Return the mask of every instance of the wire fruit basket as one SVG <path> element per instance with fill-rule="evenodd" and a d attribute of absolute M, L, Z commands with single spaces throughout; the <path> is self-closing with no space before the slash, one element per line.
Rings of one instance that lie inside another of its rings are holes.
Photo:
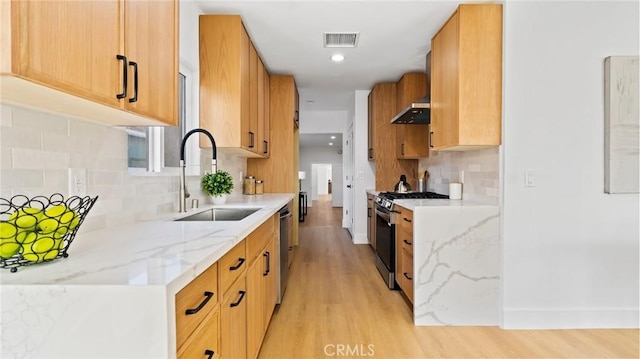
<path fill-rule="evenodd" d="M 86 216 L 99 197 L 84 197 L 72 196 L 66 199 L 58 192 L 49 197 L 43 196 L 28 197 L 23 195 L 16 195 L 10 199 L 0 198 L 0 268 L 10 269 L 11 272 L 16 272 L 20 266 L 24 266 L 47 262 L 63 257 L 68 258 L 68 249 Z"/>

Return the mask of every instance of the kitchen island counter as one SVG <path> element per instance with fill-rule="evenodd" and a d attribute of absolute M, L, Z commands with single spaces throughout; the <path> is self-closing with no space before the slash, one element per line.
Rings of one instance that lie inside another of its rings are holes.
<path fill-rule="evenodd" d="M 295 194 L 266 194 L 258 196 L 243 196 L 230 199 L 227 204 L 215 207 L 260 207 L 258 211 L 239 221 L 195 222 L 173 220 L 214 207 L 206 206 L 187 213 L 166 215 L 156 220 L 136 223 L 119 228 L 79 233 L 69 248 L 69 257 L 46 263 L 18 268 L 16 274 L 5 270 L 0 271 L 2 309 L 2 357 L 101 357 L 151 357 L 158 358 L 175 357 L 175 294 L 187 284 L 224 255 L 292 199 Z"/>
<path fill-rule="evenodd" d="M 460 326 L 499 325 L 499 287 L 500 279 L 499 230 L 500 214 L 498 205 L 474 201 L 439 199 L 408 199 L 393 201 L 398 205 L 413 211 L 413 246 L 414 324 L 419 325 L 456 325 Z"/>

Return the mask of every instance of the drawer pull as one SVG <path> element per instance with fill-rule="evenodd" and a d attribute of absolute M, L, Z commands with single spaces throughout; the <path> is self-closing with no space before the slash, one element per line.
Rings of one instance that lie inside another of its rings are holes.
<path fill-rule="evenodd" d="M 271 252 L 267 251 L 262 255 L 266 258 L 266 269 L 264 273 L 263 272 L 263 276 L 267 276 L 269 274 L 270 270 L 270 253 Z"/>
<path fill-rule="evenodd" d="M 245 261 L 245 258 L 239 258 L 238 264 L 235 266 L 231 266 L 229 269 L 232 271 L 234 271 L 240 268 Z"/>
<path fill-rule="evenodd" d="M 405 217 L 403 217 L 403 219 L 406 223 L 407 222 L 411 223 L 413 221 Z"/>
<path fill-rule="evenodd" d="M 214 294 L 213 292 L 205 291 L 204 294 L 205 298 L 204 299 L 196 308 L 192 309 L 187 309 L 185 312 L 186 315 L 192 315 L 198 313 L 208 302 L 213 296 Z"/>
<path fill-rule="evenodd" d="M 206 349 L 204 353 L 207 357 L 207 359 L 212 359 L 215 353 L 214 351 Z"/>
<path fill-rule="evenodd" d="M 235 307 L 239 305 L 242 301 L 246 293 L 246 291 L 239 291 L 240 297 L 237 302 L 232 303 L 231 302 L 230 307 Z"/>
<path fill-rule="evenodd" d="M 411 280 L 414 278 L 410 277 L 409 277 L 407 272 L 404 272 L 403 275 L 404 275 L 406 279 Z"/>
<path fill-rule="evenodd" d="M 406 240 L 403 240 L 404 243 L 410 246 L 412 245 L 412 242 L 410 242 L 405 239 Z"/>

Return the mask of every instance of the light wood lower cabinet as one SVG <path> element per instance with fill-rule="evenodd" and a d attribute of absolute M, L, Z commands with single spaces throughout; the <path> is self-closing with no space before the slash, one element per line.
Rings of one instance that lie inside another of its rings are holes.
<path fill-rule="evenodd" d="M 208 314 L 196 331 L 178 352 L 178 359 L 189 359 L 200 358 L 215 359 L 220 357 L 219 346 L 219 323 L 220 311 L 218 306 Z"/>
<path fill-rule="evenodd" d="M 251 258 L 247 275 L 247 289 L 249 294 L 247 305 L 248 320 L 247 327 L 247 358 L 253 359 L 257 357 L 275 305 L 276 297 L 276 272 L 278 263 L 278 255 L 276 249 L 276 233 L 274 223 L 280 219 L 277 213 L 248 237 L 248 243 L 253 243 L 254 248 L 260 243 L 260 254 Z"/>
<path fill-rule="evenodd" d="M 176 295 L 176 330 L 177 348 L 181 347 L 191 335 L 197 327 L 218 303 L 219 294 L 218 289 L 218 265 L 215 263 L 193 280 Z"/>
<path fill-rule="evenodd" d="M 276 213 L 215 263 L 193 280 L 176 295 L 176 337 L 178 358 L 256 358 L 258 354 L 276 304 L 277 288 L 277 273 L 279 261 L 277 230 L 279 223 L 279 213 Z"/>
<path fill-rule="evenodd" d="M 412 304 L 413 302 L 414 285 L 413 280 L 413 211 L 398 206 L 400 212 L 397 216 L 396 225 L 396 280 L 401 289 Z"/>
<path fill-rule="evenodd" d="M 228 292 L 223 302 L 220 310 L 221 314 L 220 325 L 220 345 L 221 353 L 224 358 L 237 359 L 242 359 L 247 357 L 247 297 L 250 293 L 247 293 L 246 278 L 242 275 L 233 285 Z"/>

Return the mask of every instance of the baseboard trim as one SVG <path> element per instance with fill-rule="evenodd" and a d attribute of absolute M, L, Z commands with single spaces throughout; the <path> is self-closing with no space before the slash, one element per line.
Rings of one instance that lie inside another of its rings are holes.
<path fill-rule="evenodd" d="M 366 234 L 358 234 L 356 233 L 352 238 L 354 244 L 368 244 L 368 239 Z"/>
<path fill-rule="evenodd" d="M 503 323 L 501 327 L 504 329 L 576 329 L 599 328 L 639 328 L 639 320 L 640 310 L 637 308 L 609 308 L 605 309 L 503 309 Z"/>

